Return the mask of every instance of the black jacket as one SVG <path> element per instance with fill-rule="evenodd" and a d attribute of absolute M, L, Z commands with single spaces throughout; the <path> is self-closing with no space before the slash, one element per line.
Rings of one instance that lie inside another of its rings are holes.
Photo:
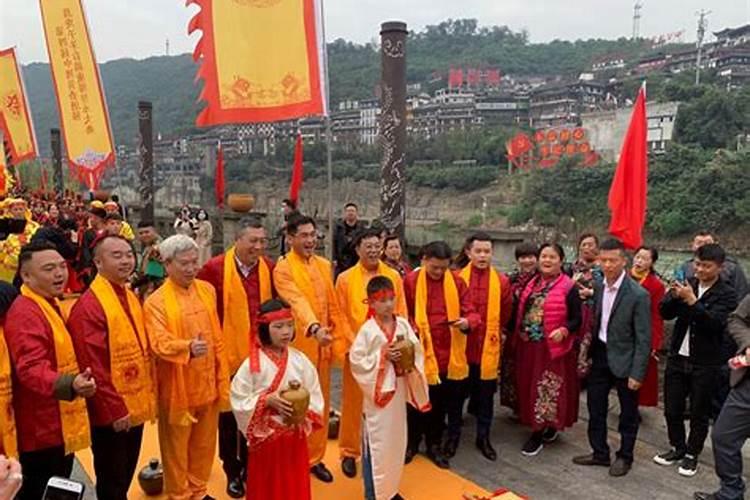
<path fill-rule="evenodd" d="M 352 244 L 355 235 L 360 231 L 366 229 L 367 225 L 362 221 L 358 221 L 354 226 L 350 226 L 340 218 L 335 225 L 333 256 L 337 265 L 336 272 L 340 273 L 356 264 L 358 258 Z"/>
<path fill-rule="evenodd" d="M 690 329 L 690 337 L 689 346 L 691 362 L 697 365 L 723 365 L 732 354 L 733 348 L 728 345 L 730 341 L 727 332 L 727 323 L 729 314 L 737 307 L 737 297 L 734 288 L 720 277 L 717 282 L 703 294 L 693 306 L 689 306 L 670 292 L 666 294 L 660 305 L 660 313 L 665 320 L 676 319 L 669 352 L 670 356 L 677 356 L 688 328 Z M 695 277 L 688 280 L 697 297 L 698 293 L 698 281 Z"/>

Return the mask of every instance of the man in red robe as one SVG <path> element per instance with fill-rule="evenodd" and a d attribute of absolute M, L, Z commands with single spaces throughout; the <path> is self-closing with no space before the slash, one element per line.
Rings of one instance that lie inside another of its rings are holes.
<path fill-rule="evenodd" d="M 485 458 L 494 461 L 498 458 L 489 438 L 494 406 L 494 395 L 497 390 L 498 373 L 501 349 L 501 335 L 507 330 L 513 307 L 513 297 L 509 278 L 492 267 L 493 248 L 491 237 L 482 231 L 467 238 L 461 261 L 467 265 L 462 267 L 461 276 L 465 279 L 469 275 L 467 283 L 469 300 L 482 321 L 467 339 L 466 355 L 469 366 L 468 392 L 469 400 L 468 411 L 477 417 L 476 445 Z M 499 316 L 499 322 L 488 328 L 490 302 L 495 302 Z M 458 439 L 454 439 L 447 444 L 445 452 L 449 458 L 455 454 Z M 496 273 L 499 284 L 499 290 L 490 289 L 490 273 Z M 491 380 L 485 372 L 488 364 L 493 367 Z M 488 329 L 495 336 L 487 341 Z"/>
<path fill-rule="evenodd" d="M 94 243 L 94 261 L 98 273 L 91 286 L 74 305 L 67 323 L 79 361 L 92 369 L 93 376 L 99 383 L 97 393 L 87 401 L 92 429 L 92 448 L 98 498 L 125 500 L 137 465 L 141 447 L 144 423 L 155 418 L 156 396 L 149 348 L 140 302 L 127 286 L 135 266 L 135 256 L 131 245 L 123 236 L 101 235 Z"/>
<path fill-rule="evenodd" d="M 409 437 L 406 458 L 407 464 L 417 452 L 423 435 L 426 439 L 427 455 L 438 467 L 449 468 L 449 462 L 442 449 L 442 441 L 446 415 L 448 420 L 447 444 L 460 436 L 461 416 L 463 404 L 464 382 L 468 376 L 468 365 L 465 354 L 466 339 L 460 335 L 470 336 L 482 321 L 470 303 L 468 289 L 462 279 L 452 274 L 449 269 L 452 255 L 450 247 L 443 241 L 428 243 L 422 250 L 421 266 L 405 277 L 404 288 L 409 316 L 425 348 L 426 372 L 428 379 L 431 410 L 423 414 L 410 410 L 408 416 Z M 426 297 L 421 297 L 420 288 L 426 285 Z M 434 367 L 429 369 L 432 360 Z"/>
<path fill-rule="evenodd" d="M 97 388 L 89 367 L 79 371 L 69 336 L 57 300 L 62 295 L 68 276 L 66 261 L 51 244 L 41 242 L 25 245 L 19 256 L 19 271 L 24 284 L 21 293 L 11 307 L 6 318 L 5 336 L 13 368 L 13 404 L 17 426 L 19 457 L 23 469 L 24 483 L 18 498 L 25 500 L 40 500 L 49 479 L 53 476 L 69 477 L 73 467 L 74 452 L 89 446 L 89 432 L 86 406 L 79 398 L 93 397 Z M 59 366 L 58 359 L 65 360 L 65 366 Z"/>
<path fill-rule="evenodd" d="M 234 246 L 225 253 L 208 260 L 196 277 L 211 283 L 216 291 L 218 313 L 223 325 L 224 339 L 230 372 L 233 377 L 240 365 L 249 355 L 249 339 L 257 339 L 257 320 L 261 303 L 273 297 L 272 278 L 273 262 L 264 256 L 268 239 L 261 221 L 256 218 L 245 218 L 240 221 L 236 234 Z M 232 411 L 219 413 L 219 453 L 227 479 L 227 494 L 233 498 L 241 498 L 245 496 L 245 483 L 243 479 L 247 470 L 247 442 L 243 434 L 238 431 L 237 424 L 233 414 Z M 244 296 L 239 289 L 232 289 L 231 283 L 235 276 L 241 283 Z M 236 307 L 229 307 L 234 298 L 228 295 L 239 293 L 240 297 Z M 240 322 L 250 327 L 250 335 L 245 328 L 232 328 Z M 233 269 L 225 270 L 226 261 L 232 262 Z M 228 304 L 223 303 L 226 295 Z M 245 319 L 236 317 L 243 314 Z"/>

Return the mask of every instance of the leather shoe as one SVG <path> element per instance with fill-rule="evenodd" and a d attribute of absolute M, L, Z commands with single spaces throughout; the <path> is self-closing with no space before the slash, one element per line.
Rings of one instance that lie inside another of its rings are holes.
<path fill-rule="evenodd" d="M 597 466 L 610 467 L 610 459 L 605 459 L 607 460 L 596 458 L 592 453 L 587 455 L 579 456 L 573 458 L 572 460 L 574 464 L 585 466 Z"/>
<path fill-rule="evenodd" d="M 354 478 L 357 473 L 357 469 L 356 460 L 351 457 L 347 457 L 342 460 L 341 467 L 342 471 L 344 475 L 350 478 Z"/>
<path fill-rule="evenodd" d="M 245 488 L 243 483 L 240 477 L 235 477 L 230 480 L 227 485 L 226 492 L 229 497 L 234 498 L 244 498 L 245 494 Z"/>
<path fill-rule="evenodd" d="M 310 468 L 310 472 L 319 480 L 326 483 L 330 483 L 333 482 L 333 475 L 322 462 L 317 464 Z"/>
<path fill-rule="evenodd" d="M 453 458 L 456 454 L 457 449 L 459 444 L 459 437 L 448 437 L 445 442 L 443 446 L 443 453 L 446 458 Z"/>
<path fill-rule="evenodd" d="M 407 464 L 411 463 L 413 459 L 419 451 L 415 448 L 410 447 L 412 446 L 407 446 L 407 448 L 405 454 L 404 463 Z"/>
<path fill-rule="evenodd" d="M 627 475 L 631 468 L 631 464 L 627 462 L 623 459 L 618 457 L 615 461 L 611 466 L 609 470 L 609 475 L 615 477 L 621 477 Z"/>
<path fill-rule="evenodd" d="M 485 458 L 491 461 L 497 461 L 497 454 L 492 446 L 490 441 L 488 437 L 481 437 L 476 439 L 476 446 L 480 451 Z"/>
<path fill-rule="evenodd" d="M 440 446 L 431 446 L 427 452 L 427 457 L 438 467 L 442 469 L 449 469 L 450 467 L 449 461 L 443 454 L 439 447 Z"/>
<path fill-rule="evenodd" d="M 694 495 L 694 500 L 717 500 L 718 496 L 714 493 L 702 492 L 695 492 Z"/>
<path fill-rule="evenodd" d="M 397 494 L 393 496 L 391 500 L 405 500 L 401 495 L 397 493 Z"/>

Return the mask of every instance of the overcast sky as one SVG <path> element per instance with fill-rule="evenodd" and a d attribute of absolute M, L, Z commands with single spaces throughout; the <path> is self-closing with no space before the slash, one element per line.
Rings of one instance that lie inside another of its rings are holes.
<path fill-rule="evenodd" d="M 506 25 L 515 30 L 528 29 L 532 41 L 548 41 L 556 38 L 574 40 L 579 38 L 631 36 L 633 0 L 324 0 L 328 40 L 343 38 L 358 42 L 367 42 L 377 37 L 379 24 L 386 20 L 404 20 L 413 31 L 449 18 L 477 18 L 482 25 Z M 184 0 L 83 0 L 89 21 L 96 53 L 100 62 L 126 57 L 140 59 L 165 53 L 165 41 L 169 38 L 172 54 L 191 52 L 196 38 L 186 36 L 187 22 L 196 8 L 184 8 Z M 686 29 L 684 41 L 695 41 L 696 11 L 702 8 L 710 9 L 709 30 L 715 31 L 727 27 L 735 27 L 750 22 L 750 0 L 642 0 L 641 35 L 648 37 Z M 47 60 L 37 0 L 0 0 L 0 49 L 16 45 L 22 63 Z"/>

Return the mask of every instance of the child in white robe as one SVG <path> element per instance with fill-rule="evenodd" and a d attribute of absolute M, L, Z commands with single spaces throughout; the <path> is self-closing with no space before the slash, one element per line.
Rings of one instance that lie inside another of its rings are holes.
<path fill-rule="evenodd" d="M 273 299 L 261 305 L 258 330 L 260 346 L 258 369 L 252 369 L 248 358 L 243 362 L 232 381 L 230 398 L 232 409 L 241 432 L 245 433 L 248 441 L 247 500 L 293 499 L 298 500 L 309 500 L 311 496 L 307 436 L 313 429 L 322 426 L 324 402 L 316 369 L 304 354 L 288 345 L 294 337 L 294 322 L 289 306 L 281 300 Z M 290 382 L 296 382 L 309 392 L 309 405 L 302 424 L 288 425 L 285 418 L 293 414 L 292 404 L 284 398 L 283 392 L 290 387 Z"/>
<path fill-rule="evenodd" d="M 392 500 L 401 498 L 398 493 L 404 462 L 407 440 L 406 402 L 421 411 L 429 410 L 428 384 L 424 375 L 424 357 L 420 342 L 406 319 L 394 316 L 394 287 L 389 278 L 378 276 L 370 280 L 367 287 L 371 318 L 361 327 L 350 350 L 349 357 L 353 375 L 362 390 L 364 418 L 363 425 L 363 476 L 365 484 L 365 499 L 370 500 Z M 406 339 L 415 346 L 415 367 L 407 373 L 400 373 L 396 366 L 402 353 L 393 345 L 398 338 Z"/>

